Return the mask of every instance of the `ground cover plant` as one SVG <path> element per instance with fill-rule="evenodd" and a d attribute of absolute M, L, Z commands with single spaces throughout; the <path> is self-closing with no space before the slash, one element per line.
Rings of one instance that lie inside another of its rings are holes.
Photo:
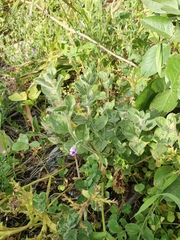
<path fill-rule="evenodd" d="M 145 0 L 139 1 L 49 1 L 9 1 L 0 2 L 0 47 L 1 51 L 0 92 L 0 137 L 1 143 L 0 164 L 0 239 L 22 239 L 106 240 L 141 240 L 171 240 L 180 239 L 179 223 L 180 217 L 179 169 L 180 165 L 179 148 L 180 143 L 179 82 L 180 73 L 179 32 L 180 1 Z"/>

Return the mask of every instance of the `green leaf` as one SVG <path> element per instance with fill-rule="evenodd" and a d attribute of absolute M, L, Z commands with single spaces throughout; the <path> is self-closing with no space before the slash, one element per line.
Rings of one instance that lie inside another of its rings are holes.
<path fill-rule="evenodd" d="M 140 94 L 137 98 L 135 104 L 136 108 L 138 108 L 140 110 L 145 110 L 149 109 L 149 107 L 152 101 L 157 94 L 157 93 L 162 92 L 166 89 L 167 86 L 165 82 L 164 78 L 157 78 L 153 80 L 147 85 L 147 86 Z"/>
<path fill-rule="evenodd" d="M 144 184 L 140 183 L 141 184 L 136 184 L 134 187 L 135 191 L 139 193 L 140 193 L 144 190 L 145 186 Z"/>
<path fill-rule="evenodd" d="M 173 221 L 174 223 L 175 217 L 175 213 L 171 211 L 168 211 L 167 217 L 167 221 L 172 223 Z"/>
<path fill-rule="evenodd" d="M 103 240 L 106 236 L 106 232 L 92 232 L 90 235 L 90 240 Z"/>
<path fill-rule="evenodd" d="M 154 175 L 154 186 L 162 190 L 163 188 L 163 186 L 166 180 L 166 176 L 171 172 L 173 171 L 171 170 L 170 166 L 161 166 L 161 167 L 157 169 Z"/>
<path fill-rule="evenodd" d="M 147 17 L 142 20 L 142 24 L 146 27 L 153 31 L 157 32 L 157 33 L 165 38 L 169 38 L 172 37 L 174 29 L 174 27 L 172 23 L 167 17 L 157 16 L 151 16 Z"/>
<path fill-rule="evenodd" d="M 72 229 L 67 232 L 69 233 L 66 233 L 66 238 L 64 239 L 69 240 L 77 240 L 77 229 Z"/>
<path fill-rule="evenodd" d="M 141 67 L 141 71 L 143 76 L 148 77 L 156 73 L 157 73 L 158 69 L 157 70 L 157 65 L 156 61 L 157 57 L 157 51 L 158 45 L 154 45 L 147 51 L 142 60 Z M 161 44 L 162 64 L 160 65 L 163 65 L 167 60 L 169 58 L 171 47 L 168 45 L 163 44 L 162 46 Z"/>
<path fill-rule="evenodd" d="M 88 130 L 87 125 L 83 124 L 79 125 L 78 125 L 75 130 L 75 133 L 78 140 L 87 141 L 89 140 L 89 128 Z"/>
<path fill-rule="evenodd" d="M 160 194 L 156 194 L 158 195 L 155 195 L 146 200 L 141 206 L 139 210 L 134 216 L 138 215 L 139 214 L 145 210 L 157 200 L 160 196 Z"/>
<path fill-rule="evenodd" d="M 147 143 L 143 141 L 139 138 L 138 137 L 134 137 L 130 143 L 129 144 L 130 148 L 133 150 L 136 155 L 141 156 L 143 153 L 145 149 L 145 146 L 149 143 Z"/>
<path fill-rule="evenodd" d="M 29 148 L 28 141 L 29 143 L 28 137 L 24 134 L 20 134 L 18 139 L 17 142 L 13 143 L 12 148 L 13 151 L 19 151 L 23 150 L 25 151 Z"/>
<path fill-rule="evenodd" d="M 46 120 L 51 127 L 51 129 L 54 133 L 58 133 L 64 135 L 65 135 L 69 132 L 67 118 L 65 116 L 57 114 L 52 114 L 48 116 L 47 116 Z"/>
<path fill-rule="evenodd" d="M 172 184 L 168 186 L 164 191 L 164 193 L 169 193 L 174 195 L 178 198 L 180 199 L 180 178 L 179 175 L 175 181 L 171 183 Z M 176 177 L 176 174 L 175 175 Z"/>
<path fill-rule="evenodd" d="M 144 3 L 143 4 L 147 6 L 147 8 L 153 12 L 158 13 L 164 13 L 166 12 L 162 10 L 163 4 L 158 3 L 157 1 L 149 0 L 140 0 Z"/>
<path fill-rule="evenodd" d="M 87 122 L 87 118 L 85 116 L 81 115 L 76 115 L 73 119 L 73 121 L 77 124 L 83 124 Z"/>
<path fill-rule="evenodd" d="M 151 229 L 146 226 L 145 227 L 142 232 L 142 236 L 143 240 L 154 240 L 154 235 Z"/>
<path fill-rule="evenodd" d="M 125 227 L 126 230 L 129 236 L 133 236 L 134 235 L 139 234 L 140 230 L 141 230 L 140 226 L 134 223 L 128 223 Z"/>
<path fill-rule="evenodd" d="M 29 147 L 36 148 L 40 146 L 40 143 L 38 141 L 34 141 L 29 144 L 31 146 Z"/>
<path fill-rule="evenodd" d="M 74 96 L 70 95 L 69 95 L 65 97 L 64 102 L 64 103 L 67 107 L 67 109 L 69 117 L 71 117 L 71 116 L 73 112 L 74 107 L 76 103 Z"/>
<path fill-rule="evenodd" d="M 27 100 L 27 96 L 26 92 L 22 92 L 20 93 L 15 93 L 9 96 L 8 98 L 12 101 L 22 101 Z"/>
<path fill-rule="evenodd" d="M 120 124 L 120 125 L 122 132 L 127 139 L 128 140 L 130 141 L 133 140 L 134 136 L 136 136 L 134 124 L 129 120 L 122 120 Z"/>
<path fill-rule="evenodd" d="M 44 212 L 46 208 L 46 193 L 44 192 L 39 193 L 41 194 L 37 194 L 35 193 L 33 197 L 33 206 L 40 212 Z"/>
<path fill-rule="evenodd" d="M 99 131 L 104 128 L 108 120 L 108 117 L 106 116 L 101 116 L 99 117 L 95 119 L 94 120 L 94 124 L 97 132 L 98 131 Z"/>
<path fill-rule="evenodd" d="M 15 142 L 14 144 L 13 142 L 12 149 L 12 150 L 17 152 L 20 151 L 24 150 L 24 151 L 28 150 L 29 146 L 25 143 L 21 142 Z"/>
<path fill-rule="evenodd" d="M 168 14 L 180 15 L 180 12 L 178 8 L 178 4 L 177 0 L 170 0 L 172 1 L 166 0 L 155 0 L 159 3 L 162 4 L 162 8 L 160 8 Z"/>
<path fill-rule="evenodd" d="M 111 217 L 108 222 L 108 227 L 111 233 L 118 233 L 121 229 L 116 219 Z"/>
<path fill-rule="evenodd" d="M 171 173 L 174 175 L 171 176 L 165 181 L 162 189 L 163 191 L 169 187 L 173 184 L 174 184 L 174 183 L 179 176 L 178 174 Z"/>
<path fill-rule="evenodd" d="M 155 109 L 156 110 L 161 113 L 165 114 L 172 111 L 177 105 L 177 99 L 178 101 L 177 93 L 169 89 L 161 93 L 157 94 L 157 95 L 154 99 L 150 105 L 150 109 L 153 110 Z"/>
<path fill-rule="evenodd" d="M 28 95 L 29 99 L 34 100 L 36 100 L 40 94 L 41 92 L 42 91 L 38 91 L 38 89 L 36 85 L 35 84 L 31 85 L 28 89 Z"/>
<path fill-rule="evenodd" d="M 179 209 L 180 209 L 180 199 L 174 195 L 170 193 L 162 193 L 161 195 L 165 197 L 167 197 L 171 199 L 172 201 L 176 203 Z"/>
<path fill-rule="evenodd" d="M 180 85 L 180 55 L 176 54 L 175 54 L 171 57 L 170 57 L 167 63 L 165 71 L 165 74 L 169 81 L 170 81 L 171 85 L 170 87 L 171 87 L 173 91 L 177 91 L 177 90 Z"/>

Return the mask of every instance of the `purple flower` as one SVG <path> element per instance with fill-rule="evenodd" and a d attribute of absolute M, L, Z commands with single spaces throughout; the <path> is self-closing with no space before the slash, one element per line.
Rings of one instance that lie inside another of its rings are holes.
<path fill-rule="evenodd" d="M 70 155 L 73 156 L 75 156 L 77 154 L 77 150 L 74 146 L 72 147 L 71 147 L 70 151 Z"/>
<path fill-rule="evenodd" d="M 37 51 L 33 48 L 32 47 L 32 51 L 35 56 L 37 53 Z"/>

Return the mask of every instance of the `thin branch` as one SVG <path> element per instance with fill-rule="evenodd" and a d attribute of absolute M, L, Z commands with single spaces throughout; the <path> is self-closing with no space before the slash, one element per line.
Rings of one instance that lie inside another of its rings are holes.
<path fill-rule="evenodd" d="M 46 10 L 44 12 L 44 9 L 37 4 L 35 4 L 33 5 L 42 12 L 48 17 L 62 27 L 68 31 L 74 34 L 76 34 L 84 38 L 85 39 L 86 39 L 92 43 L 96 45 L 103 50 L 109 54 L 113 56 L 119 60 L 128 64 L 132 66 L 137 68 L 138 66 L 134 63 L 124 58 L 123 58 L 116 54 L 111 51 L 93 39 L 85 34 L 84 34 L 80 32 L 75 31 L 72 27 L 71 29 L 67 24 L 65 24 L 49 14 Z M 27 1 L 25 1 L 26 3 L 31 4 L 31 2 Z"/>

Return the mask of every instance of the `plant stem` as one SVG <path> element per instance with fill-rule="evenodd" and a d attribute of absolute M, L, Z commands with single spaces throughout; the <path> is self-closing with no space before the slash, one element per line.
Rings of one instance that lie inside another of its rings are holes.
<path fill-rule="evenodd" d="M 78 179 L 80 179 L 79 166 L 78 165 L 77 156 L 76 155 L 74 156 L 75 158 L 76 167 Z"/>

